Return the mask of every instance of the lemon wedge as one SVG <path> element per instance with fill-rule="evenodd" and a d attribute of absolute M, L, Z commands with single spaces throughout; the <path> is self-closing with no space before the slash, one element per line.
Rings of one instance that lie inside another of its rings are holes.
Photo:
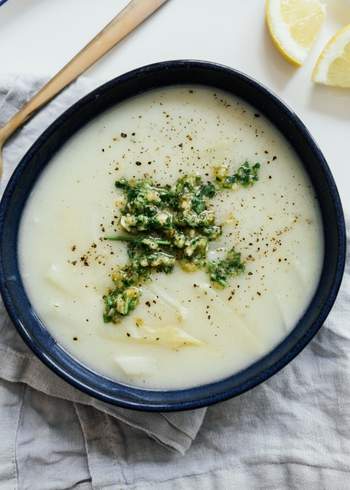
<path fill-rule="evenodd" d="M 339 30 L 331 39 L 325 47 L 317 60 L 313 73 L 312 78 L 315 82 L 338 87 L 350 88 L 350 24 Z"/>
<path fill-rule="evenodd" d="M 267 23 L 273 42 L 284 57 L 290 62 L 299 66 L 302 65 L 310 51 L 319 33 L 325 18 L 326 12 L 325 4 L 319 0 L 267 0 L 266 5 L 266 15 Z"/>

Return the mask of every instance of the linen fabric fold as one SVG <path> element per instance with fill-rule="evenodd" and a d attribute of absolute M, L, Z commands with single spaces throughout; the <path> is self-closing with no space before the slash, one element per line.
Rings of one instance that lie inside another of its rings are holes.
<path fill-rule="evenodd" d="M 165 414 L 134 412 L 100 402 L 80 392 L 59 378 L 38 360 L 21 340 L 4 309 L 0 307 L 0 490 L 21 489 L 58 490 L 63 489 L 94 490 L 145 490 L 154 488 L 158 490 L 271 489 L 345 490 L 349 488 L 350 470 L 350 273 L 348 260 L 347 270 L 337 302 L 326 323 L 314 339 L 294 361 L 268 381 L 240 397 L 209 408 L 190 412 Z M 5 166 L 2 189 L 22 156 L 43 130 L 70 105 L 93 88 L 91 81 L 81 79 L 60 95 L 14 136 L 4 149 Z M 0 126 L 45 82 L 25 77 L 0 79 Z"/>

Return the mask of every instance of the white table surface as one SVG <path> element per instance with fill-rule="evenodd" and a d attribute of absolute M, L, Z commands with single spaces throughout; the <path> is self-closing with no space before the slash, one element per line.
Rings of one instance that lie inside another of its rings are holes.
<path fill-rule="evenodd" d="M 87 76 L 97 84 L 136 67 L 153 62 L 170 59 L 189 58 L 216 61 L 238 69 L 260 81 L 280 96 L 304 121 L 324 152 L 335 177 L 343 202 L 344 208 L 350 212 L 350 90 L 333 89 L 314 85 L 310 79 L 312 68 L 323 45 L 338 28 L 350 22 L 350 0 L 328 0 L 328 19 L 319 40 L 305 66 L 299 69 L 292 68 L 274 48 L 267 33 L 264 21 L 264 0 L 169 0 L 162 9 L 115 48 L 88 72 Z M 10 0 L 0 8 L 0 75 L 22 73 L 46 75 L 52 75 L 66 62 L 126 4 L 126 0 Z"/>

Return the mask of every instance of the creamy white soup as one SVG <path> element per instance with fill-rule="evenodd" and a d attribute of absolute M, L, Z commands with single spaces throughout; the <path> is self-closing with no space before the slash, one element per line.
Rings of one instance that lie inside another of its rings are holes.
<path fill-rule="evenodd" d="M 125 101 L 99 116 L 74 135 L 54 157 L 40 177 L 27 202 L 20 225 L 19 242 L 20 268 L 26 291 L 36 312 L 58 343 L 89 368 L 122 382 L 143 387 L 175 389 L 193 386 L 218 380 L 246 367 L 270 351 L 290 332 L 305 310 L 317 287 L 323 260 L 323 234 L 319 208 L 314 191 L 298 157 L 280 132 L 252 107 L 235 97 L 211 88 L 190 86 L 156 90 Z M 171 273 L 156 273 L 143 284 L 139 304 L 117 323 L 103 321 L 104 296 L 112 284 L 113 269 L 128 262 L 127 243 L 105 240 L 120 231 L 120 207 L 124 193 L 115 187 L 116 179 L 151 178 L 157 185 L 174 184 L 178 178 L 187 174 L 199 174 L 204 181 L 213 180 L 213 168 L 225 164 L 232 175 L 246 161 L 251 164 L 260 163 L 258 179 L 252 186 L 238 186 L 217 193 L 211 203 L 216 223 L 222 224 L 222 235 L 209 243 L 208 260 L 219 260 L 234 246 L 245 265 L 245 271 L 229 278 L 227 287 L 217 288 L 203 268 L 189 273 L 177 263 Z"/>

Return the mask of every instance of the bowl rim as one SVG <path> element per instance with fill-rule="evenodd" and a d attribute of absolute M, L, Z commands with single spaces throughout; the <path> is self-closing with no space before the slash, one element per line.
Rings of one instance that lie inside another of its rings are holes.
<path fill-rule="evenodd" d="M 126 408 L 143 411 L 158 412 L 183 411 L 207 406 L 240 395 L 271 377 L 289 363 L 311 340 L 323 324 L 333 305 L 339 290 L 345 266 L 346 248 L 346 232 L 343 211 L 337 188 L 331 172 L 321 151 L 303 122 L 281 99 L 259 82 L 235 69 L 214 62 L 191 60 L 170 60 L 143 66 L 130 71 L 101 85 L 77 101 L 65 111 L 39 136 L 21 160 L 8 182 L 0 203 L 0 241 L 3 241 L 4 217 L 14 192 L 27 165 L 46 140 L 71 117 L 74 112 L 109 90 L 141 76 L 165 70 L 181 68 L 197 68 L 206 70 L 224 72 L 232 77 L 252 86 L 264 97 L 275 103 L 280 111 L 296 126 L 311 148 L 323 172 L 334 203 L 338 233 L 337 264 L 329 296 L 323 305 L 316 320 L 290 349 L 276 360 L 273 360 L 286 342 L 290 340 L 297 327 L 302 321 L 305 313 L 292 330 L 282 341 L 264 356 L 241 371 L 214 382 L 184 389 L 164 390 L 144 389 L 123 384 L 95 372 L 81 363 L 73 356 L 66 353 L 72 363 L 114 385 L 123 396 L 111 394 L 90 385 L 82 379 L 77 379 L 66 366 L 62 366 L 56 359 L 51 358 L 55 347 L 64 351 L 53 339 L 48 331 L 46 331 L 51 340 L 45 352 L 40 348 L 23 321 L 23 313 L 16 310 L 4 271 L 4 259 L 1 247 L 0 256 L 0 290 L 7 311 L 21 337 L 38 358 L 56 374 L 81 391 L 102 401 Z M 244 382 L 239 382 L 249 370 L 270 359 L 272 363 Z M 162 394 L 166 395 L 166 402 L 154 401 Z M 224 389 L 212 395 L 213 386 Z M 127 96 L 122 100 L 126 100 L 144 91 Z M 22 283 L 22 294 L 28 299 Z M 17 256 L 17 240 L 13 252 Z M 39 175 L 48 163 L 47 161 L 41 168 Z M 28 189 L 27 198 L 35 184 Z M 163 86 L 174 86 L 173 82 Z M 231 381 L 231 387 L 225 386 Z M 40 322 L 39 318 L 35 317 L 35 321 Z M 207 82 L 202 86 L 209 86 Z M 34 310 L 30 314 L 35 316 Z M 19 270 L 18 275 L 21 282 Z"/>

